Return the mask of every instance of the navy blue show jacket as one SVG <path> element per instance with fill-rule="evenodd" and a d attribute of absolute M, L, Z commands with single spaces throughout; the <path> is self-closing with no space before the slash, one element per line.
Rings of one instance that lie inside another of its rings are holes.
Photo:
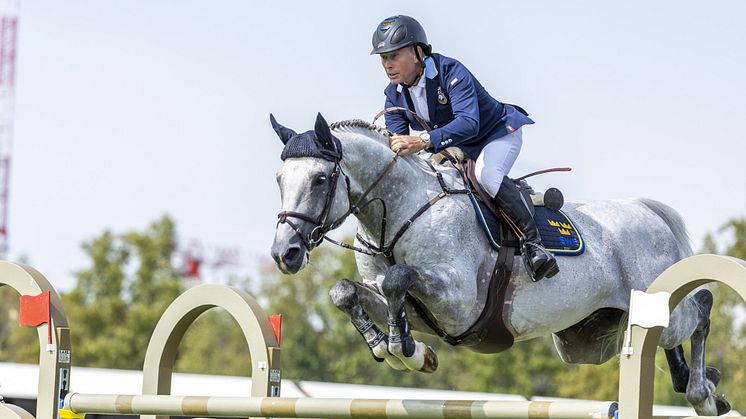
<path fill-rule="evenodd" d="M 520 107 L 500 102 L 489 95 L 484 88 L 465 66 L 455 59 L 438 54 L 431 54 L 437 73 L 426 77 L 426 95 L 431 129 L 430 133 L 432 144 L 431 152 L 439 152 L 449 147 L 456 146 L 460 148 L 472 159 L 476 159 L 485 145 L 491 141 L 509 134 L 523 126 L 535 123 Z M 387 129 L 398 135 L 408 135 L 411 128 L 421 131 L 425 129 L 407 112 L 399 111 L 387 113 L 385 119 Z M 386 98 L 385 107 L 399 106 L 414 111 L 407 103 L 404 93 L 397 91 L 397 85 L 390 83 L 384 91 Z"/>

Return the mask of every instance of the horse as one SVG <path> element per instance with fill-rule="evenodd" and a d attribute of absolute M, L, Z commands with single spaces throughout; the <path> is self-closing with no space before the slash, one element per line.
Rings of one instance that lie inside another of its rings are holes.
<path fill-rule="evenodd" d="M 361 120 L 340 121 L 329 125 L 319 113 L 313 130 L 298 134 L 270 117 L 273 128 L 283 142 L 282 165 L 277 174 L 282 206 L 271 251 L 279 270 L 291 275 L 306 267 L 311 250 L 352 214 L 358 220 L 358 233 L 352 248 L 357 249 L 356 264 L 363 282 L 340 279 L 330 290 L 331 301 L 343 312 L 366 341 L 374 359 L 399 370 L 431 372 L 437 368 L 437 357 L 433 349 L 412 337 L 411 330 L 435 334 L 424 317 L 431 317 L 448 336 L 458 336 L 471 327 L 486 308 L 489 279 L 499 253 L 491 248 L 478 223 L 469 196 L 455 193 L 435 200 L 445 184 L 455 189 L 464 187 L 462 176 L 452 167 L 432 165 L 416 155 L 398 157 L 389 147 L 390 131 Z M 559 357 L 566 363 L 602 364 L 619 353 L 632 289 L 643 290 L 670 265 L 693 254 L 682 218 L 671 208 L 651 199 L 618 199 L 598 201 L 565 203 L 563 209 L 582 233 L 586 248 L 580 256 L 558 257 L 560 271 L 556 276 L 533 283 L 517 254 L 509 281 L 509 305 L 502 310 L 503 319 L 516 342 L 552 334 Z M 727 399 L 715 393 L 721 372 L 705 365 L 705 347 L 713 298 L 708 290 L 702 289 L 692 293 L 675 308 L 658 344 L 665 349 L 675 391 L 684 393 L 699 415 L 719 415 L 731 410 Z M 686 363 L 682 342 L 691 338 L 691 368 Z M 426 309 L 423 316 L 413 302 Z"/>

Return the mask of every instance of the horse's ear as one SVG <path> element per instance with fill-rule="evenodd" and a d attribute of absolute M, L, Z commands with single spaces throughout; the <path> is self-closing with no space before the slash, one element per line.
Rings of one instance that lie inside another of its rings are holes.
<path fill-rule="evenodd" d="M 328 124 L 320 113 L 318 113 L 314 129 L 316 136 L 320 146 L 324 149 L 331 151 L 336 152 L 336 147 Z"/>
<path fill-rule="evenodd" d="M 278 135 L 281 140 L 282 140 L 283 144 L 287 144 L 288 140 L 292 137 L 296 135 L 296 132 L 291 129 L 285 127 L 278 123 L 272 114 L 270 114 L 270 120 L 273 128 Z"/>

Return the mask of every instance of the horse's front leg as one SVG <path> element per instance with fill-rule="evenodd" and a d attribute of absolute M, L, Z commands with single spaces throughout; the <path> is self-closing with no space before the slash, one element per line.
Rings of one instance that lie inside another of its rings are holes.
<path fill-rule="evenodd" d="M 387 301 L 389 334 L 388 351 L 398 357 L 408 369 L 424 372 L 434 372 L 438 365 L 437 357 L 432 349 L 421 342 L 415 340 L 411 334 L 409 321 L 405 308 L 405 300 L 407 293 L 416 283 L 421 282 L 422 278 L 415 268 L 405 265 L 393 265 L 387 270 L 381 285 L 381 289 Z"/>
<path fill-rule="evenodd" d="M 335 306 L 348 315 L 352 324 L 365 340 L 371 351 L 373 358 L 378 362 L 386 361 L 388 365 L 395 369 L 404 371 L 408 369 L 399 359 L 388 351 L 388 338 L 385 334 L 368 315 L 368 310 L 379 323 L 385 324 L 386 315 L 385 300 L 373 290 L 363 284 L 354 282 L 347 279 L 341 279 L 330 289 L 330 296 Z M 366 309 L 363 304 L 369 309 Z"/>

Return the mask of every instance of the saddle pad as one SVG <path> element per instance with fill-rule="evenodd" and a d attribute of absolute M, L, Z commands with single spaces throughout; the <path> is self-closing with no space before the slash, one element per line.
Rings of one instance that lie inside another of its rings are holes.
<path fill-rule="evenodd" d="M 581 235 L 567 215 L 560 210 L 552 210 L 545 207 L 535 207 L 535 213 L 534 218 L 541 237 L 541 243 L 548 250 L 557 255 L 574 256 L 582 254 L 585 247 Z M 498 252 L 502 245 L 501 222 L 482 202 L 470 194 L 478 220 L 481 225 L 492 248 Z M 520 247 L 513 243 L 510 243 L 511 246 Z"/>

